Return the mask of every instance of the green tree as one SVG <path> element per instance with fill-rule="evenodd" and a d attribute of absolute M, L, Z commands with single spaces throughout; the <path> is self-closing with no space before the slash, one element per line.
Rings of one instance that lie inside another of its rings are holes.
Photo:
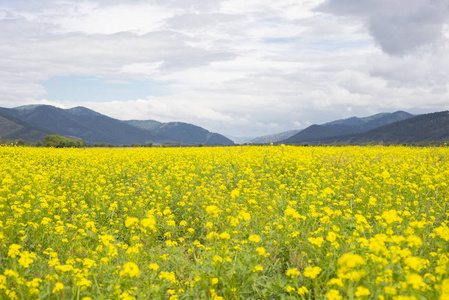
<path fill-rule="evenodd" d="M 53 147 L 57 148 L 70 147 L 85 147 L 86 145 L 84 140 L 76 140 L 68 138 L 58 135 L 50 135 L 45 137 L 42 143 L 43 147 Z"/>

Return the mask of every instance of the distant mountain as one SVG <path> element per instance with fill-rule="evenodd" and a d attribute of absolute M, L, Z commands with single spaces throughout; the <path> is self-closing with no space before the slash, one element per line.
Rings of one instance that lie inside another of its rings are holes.
<path fill-rule="evenodd" d="M 79 106 L 68 109 L 65 110 L 73 115 L 84 117 L 98 117 L 105 116 L 97 112 L 87 108 Z"/>
<path fill-rule="evenodd" d="M 40 128 L 9 115 L 0 112 L 0 138 L 8 140 L 16 140 L 20 139 L 35 142 L 39 140 L 43 140 L 43 138 L 52 133 L 48 131 Z"/>
<path fill-rule="evenodd" d="M 210 144 L 215 143 L 219 145 L 233 144 L 233 142 L 221 135 L 212 133 L 195 125 L 187 124 L 178 127 L 179 133 L 176 133 L 176 129 L 172 129 L 168 135 L 155 130 L 150 130 L 137 126 L 136 123 L 145 124 L 163 124 L 156 121 L 134 121 L 134 124 L 114 119 L 84 107 L 76 107 L 69 109 L 63 109 L 47 105 L 31 105 L 12 108 L 0 108 L 0 113 L 21 120 L 46 131 L 50 134 L 57 134 L 72 138 L 85 140 L 87 144 L 100 143 L 108 143 L 116 145 L 131 144 L 136 143 L 143 144 L 149 142 L 157 144 L 168 142 L 187 144 L 197 144 L 201 143 Z M 201 129 L 205 138 L 201 139 L 198 135 L 198 131 Z M 158 130 L 162 126 L 157 126 Z"/>
<path fill-rule="evenodd" d="M 151 131 L 157 129 L 160 125 L 161 127 L 162 123 L 157 121 L 151 120 L 129 120 L 125 122 L 136 127 L 143 128 L 141 129 L 149 130 Z"/>
<path fill-rule="evenodd" d="M 323 124 L 324 125 L 363 125 L 372 121 L 375 120 L 385 117 L 389 115 L 393 115 L 390 113 L 380 113 L 378 114 L 377 114 L 366 117 L 358 118 L 360 117 L 352 117 L 345 119 L 341 119 Z M 402 113 L 404 112 L 398 111 L 397 113 Z M 392 113 L 395 114 L 397 114 L 396 113 Z"/>
<path fill-rule="evenodd" d="M 344 143 L 353 144 L 373 142 L 374 141 L 388 143 L 407 143 L 433 141 L 449 141 L 449 112 L 446 111 L 421 115 L 401 121 L 393 123 L 373 129 L 363 133 L 341 136 L 318 140 L 315 140 L 314 143 L 324 143 L 328 144 L 337 143 Z"/>
<path fill-rule="evenodd" d="M 195 125 L 181 122 L 176 122 L 162 123 L 151 120 L 144 121 L 132 120 L 126 122 L 133 125 L 150 131 L 166 142 L 179 142 L 185 144 L 194 144 L 217 145 L 234 145 L 233 141 L 219 134 L 210 132 L 205 129 Z"/>
<path fill-rule="evenodd" d="M 353 117 L 348 119 L 339 120 L 329 123 L 323 124 L 326 126 L 332 126 L 340 124 L 341 125 L 360 126 L 362 132 L 366 131 L 382 126 L 396 122 L 414 117 L 415 116 L 411 114 L 403 111 L 399 111 L 392 113 L 381 113 L 366 117 L 362 118 Z M 359 124 L 353 124 L 357 122 Z"/>
<path fill-rule="evenodd" d="M 231 135 L 226 135 L 226 137 L 227 137 L 233 141 L 237 144 L 245 144 L 250 142 L 248 141 L 250 141 L 257 137 L 255 136 L 249 136 Z"/>
<path fill-rule="evenodd" d="M 275 143 L 286 139 L 296 134 L 302 130 L 289 130 L 291 131 L 287 131 L 275 134 L 266 135 L 253 139 L 247 143 L 254 144 L 266 144 Z"/>
<path fill-rule="evenodd" d="M 413 117 L 413 115 L 402 111 L 398 111 L 393 113 L 382 113 L 363 118 L 354 117 L 346 119 L 338 120 L 320 125 L 312 125 L 292 136 L 280 142 L 288 144 L 297 143 L 302 143 L 313 140 L 316 140 L 345 135 L 365 132 L 375 128 L 396 122 L 408 119 Z"/>
<path fill-rule="evenodd" d="M 118 145 L 122 144 L 143 143 L 157 139 L 154 135 L 147 131 L 134 127 L 123 122 L 95 112 L 86 108 L 64 109 L 46 105 L 16 108 L 10 109 L 9 113 L 20 119 L 59 135 L 66 136 L 72 138 L 85 140 L 89 144 L 103 142 Z"/>

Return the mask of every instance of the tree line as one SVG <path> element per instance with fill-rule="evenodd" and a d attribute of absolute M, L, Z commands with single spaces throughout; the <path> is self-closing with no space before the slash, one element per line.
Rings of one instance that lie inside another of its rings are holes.
<path fill-rule="evenodd" d="M 73 148 L 96 147 L 115 147 L 115 145 L 108 143 L 95 143 L 92 145 L 88 145 L 84 140 L 80 139 L 74 139 L 54 134 L 55 135 L 48 135 L 41 141 L 32 142 L 21 139 L 17 140 L 0 139 L 0 145 L 11 145 L 33 147 L 42 147 L 65 148 Z M 142 145 L 134 143 L 130 146 L 126 145 L 122 145 L 119 147 L 152 147 L 154 143 L 148 142 Z"/>

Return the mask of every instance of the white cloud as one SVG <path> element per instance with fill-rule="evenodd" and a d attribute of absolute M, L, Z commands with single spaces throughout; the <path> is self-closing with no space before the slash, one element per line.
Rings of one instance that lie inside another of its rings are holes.
<path fill-rule="evenodd" d="M 374 113 L 404 109 L 416 112 L 448 109 L 449 64 L 447 10 L 443 0 L 412 0 L 404 7 L 404 1 L 296 0 L 265 1 L 259 0 L 238 1 L 232 0 L 99 1 L 44 0 L 40 1 L 3 1 L 0 5 L 0 95 L 0 106 L 13 106 L 38 102 L 66 107 L 83 105 L 120 119 L 149 119 L 190 122 L 227 135 L 263 135 L 355 115 L 364 116 Z M 80 97 L 78 101 L 46 100 L 52 98 L 40 83 L 55 77 L 73 75 L 99 78 L 104 82 L 115 84 L 134 81 L 163 82 L 167 89 L 162 96 L 149 97 L 136 96 L 125 101 L 88 102 Z"/>
<path fill-rule="evenodd" d="M 385 52 L 395 55 L 403 55 L 432 44 L 439 43 L 443 37 L 443 30 L 449 16 L 449 6 L 446 0 L 369 0 L 363 1 L 341 0 L 327 0 L 320 8 L 324 11 L 345 15 L 355 16 L 363 20 L 374 38 Z"/>
<path fill-rule="evenodd" d="M 155 31 L 160 30 L 165 19 L 173 15 L 173 12 L 167 8 L 151 4 L 121 4 L 113 6 L 108 6 L 104 7 L 96 4 L 96 6 L 84 3 L 77 3 L 73 9 L 76 13 L 71 18 L 67 18 L 63 15 L 60 15 L 53 21 L 60 26 L 60 32 L 76 32 L 80 31 L 89 34 L 112 34 L 122 32 L 132 32 L 138 34 L 143 34 Z"/>

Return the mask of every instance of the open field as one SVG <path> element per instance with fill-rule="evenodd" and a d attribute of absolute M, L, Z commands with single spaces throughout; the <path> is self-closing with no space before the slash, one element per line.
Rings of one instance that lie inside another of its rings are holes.
<path fill-rule="evenodd" d="M 99 149 L 64 149 L 0 147 L 0 299 L 262 299 L 449 299 L 449 226 L 448 218 L 449 148 L 365 147 L 304 147 L 272 146 L 265 147 Z"/>

